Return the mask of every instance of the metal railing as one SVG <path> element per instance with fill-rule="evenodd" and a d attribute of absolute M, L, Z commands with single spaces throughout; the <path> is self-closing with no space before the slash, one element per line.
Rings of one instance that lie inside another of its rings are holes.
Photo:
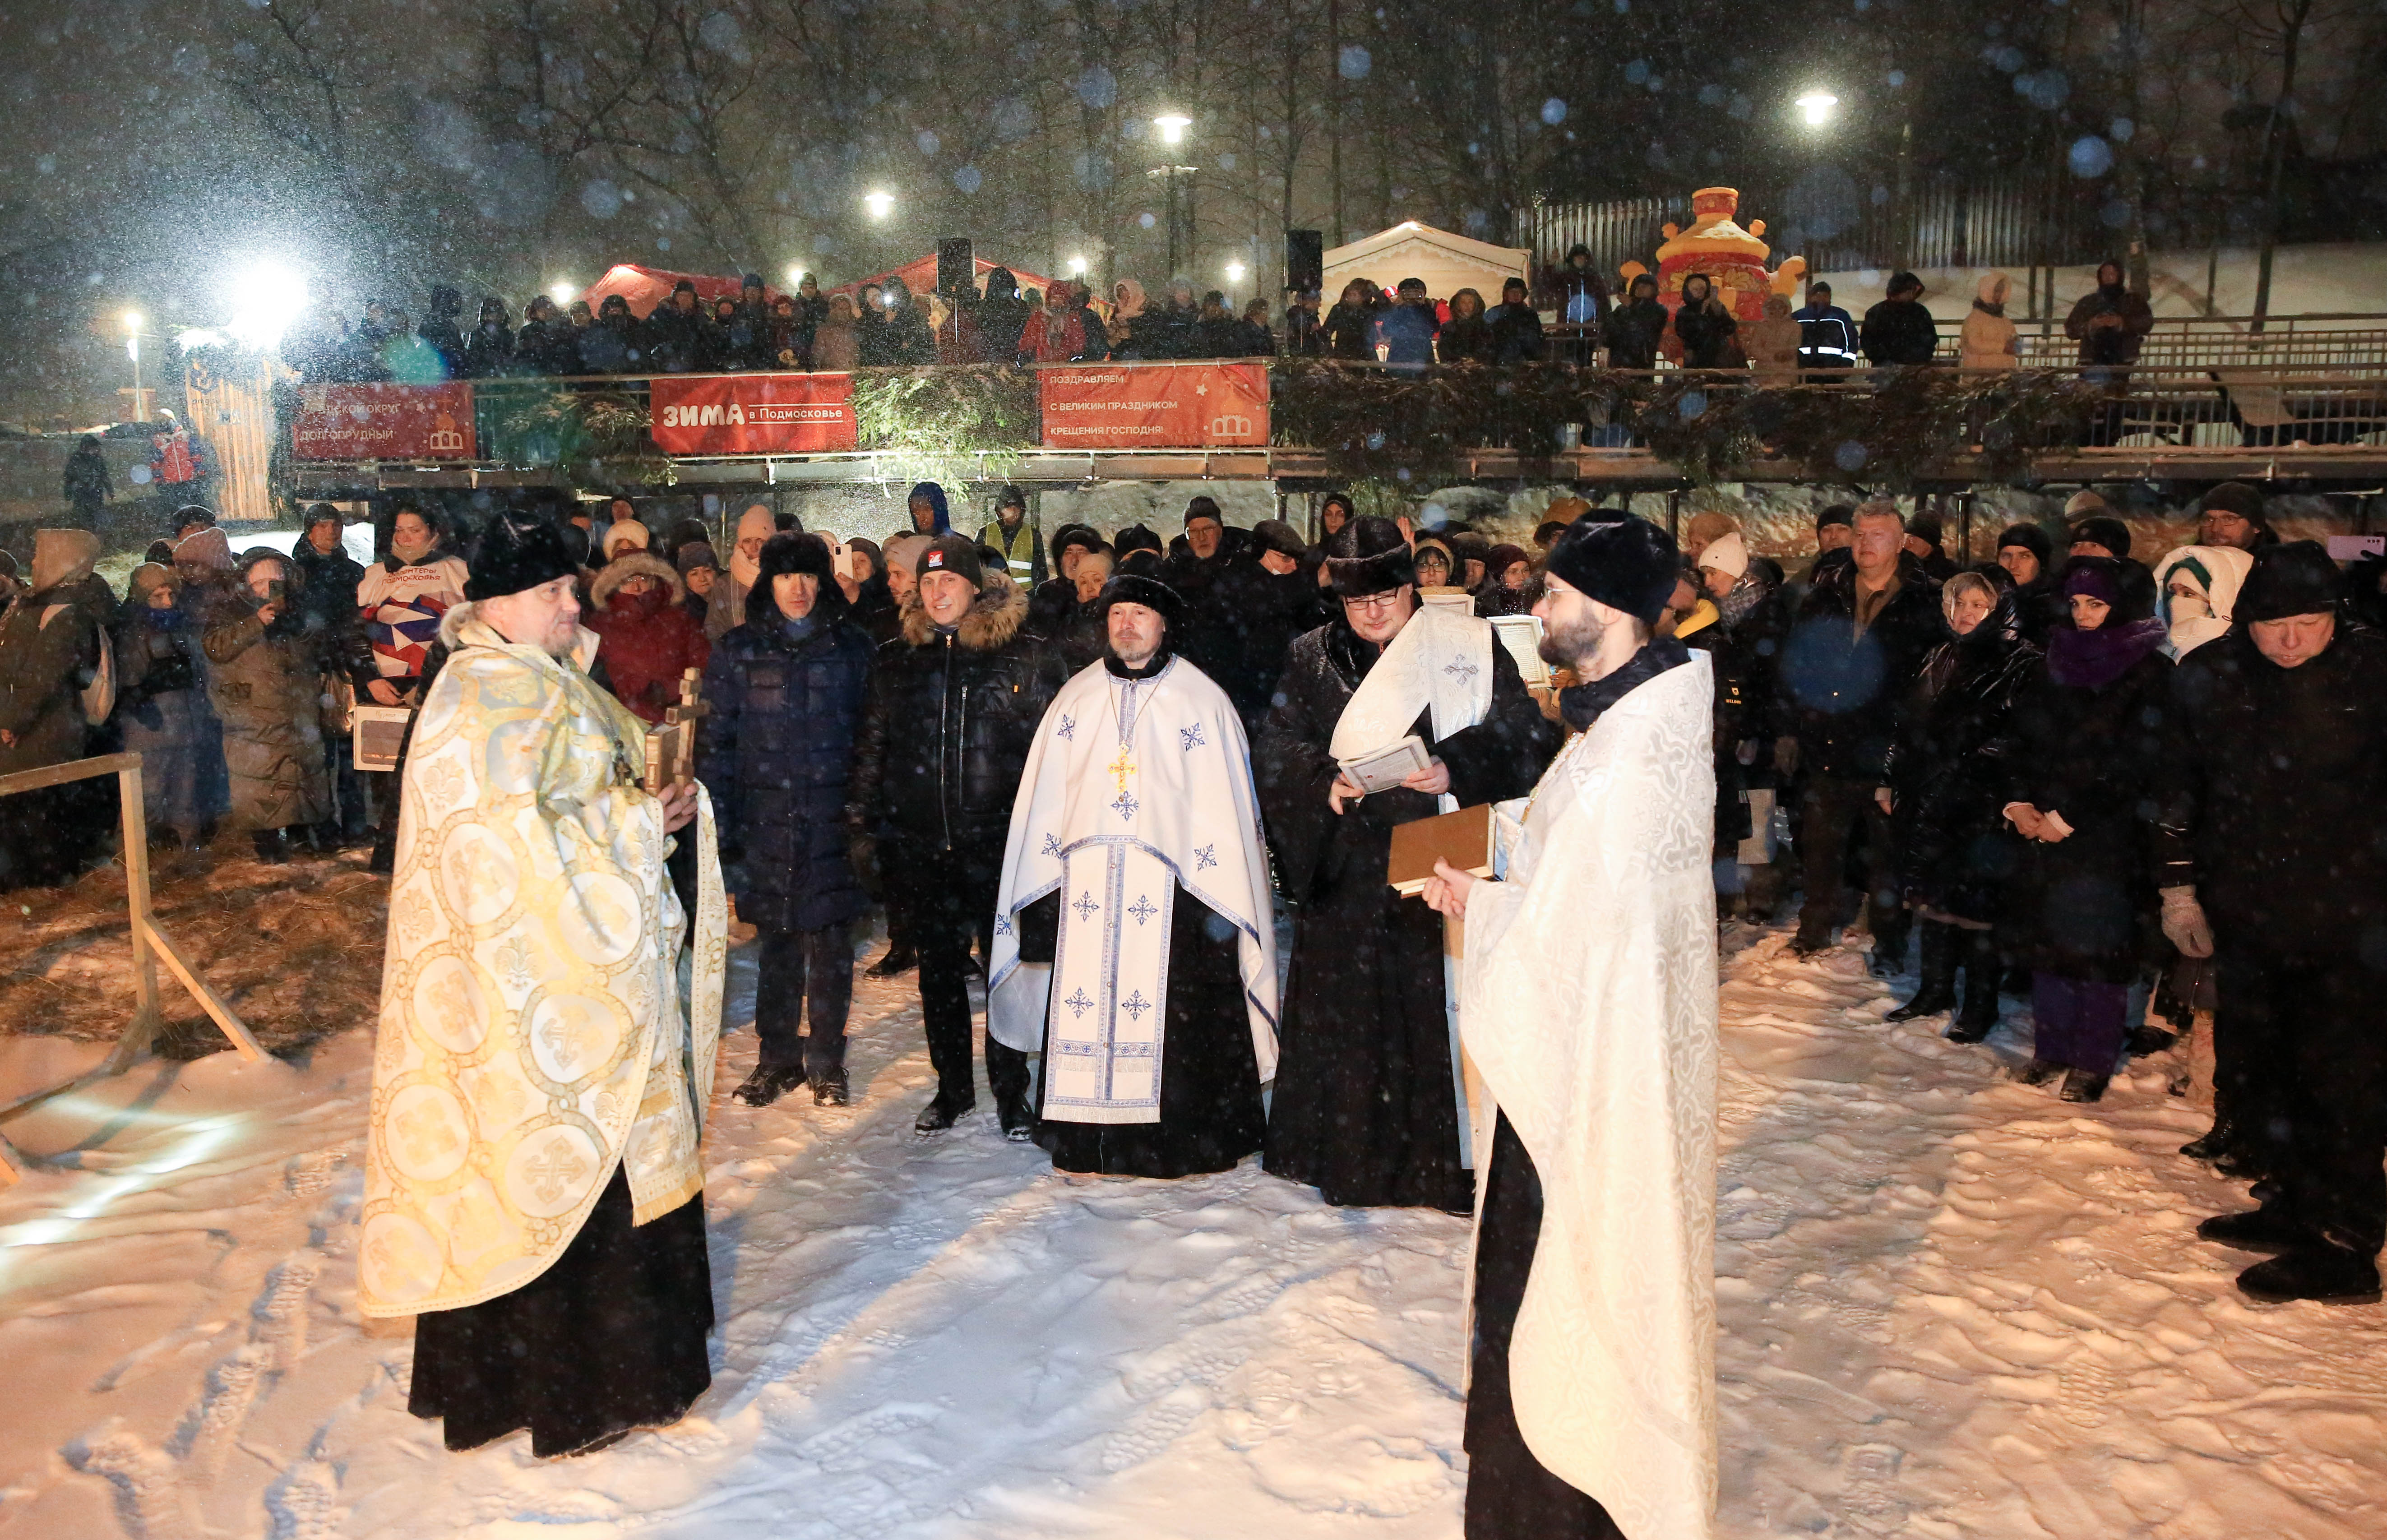
<path fill-rule="evenodd" d="M 2236 361 L 2179 362 L 2162 353 L 2127 369 L 2080 370 L 2067 360 L 2047 372 L 2088 384 L 2085 428 L 2078 438 L 2066 433 L 2063 448 L 2092 451 L 2162 448 L 2166 454 L 2375 447 L 2387 462 L 2387 359 L 2278 362 L 2268 354 L 2219 354 Z M 1537 455 L 1565 452 L 1648 454 L 1633 427 L 1638 413 L 1668 389 L 1694 385 L 1709 403 L 1736 402 L 1788 385 L 1856 402 L 1882 392 L 1915 388 L 1915 372 L 1855 369 L 1767 380 L 1747 371 L 1610 371 L 1585 377 L 1578 395 L 1567 377 L 1542 385 L 1573 420 L 1552 431 L 1548 405 L 1498 426 L 1492 422 L 1451 432 L 1433 389 L 1383 391 L 1404 372 L 1371 361 L 1332 365 L 1367 378 L 1383 403 L 1380 426 L 1397 450 L 1410 426 L 1450 446 Z M 533 394 L 564 392 L 642 415 L 649 404 L 649 381 L 636 376 L 475 381 L 476 415 L 490 423 Z M 1960 454 L 1994 431 L 1995 407 L 1984 405 L 1981 419 L 1950 434 L 1947 452 Z M 556 462 L 507 457 L 486 429 L 478 460 L 443 462 L 487 469 Z M 2011 372 L 1948 369 L 1931 371 L 1931 378 L 1987 385 Z M 783 453 L 675 458 L 700 461 L 793 461 L 836 458 Z M 1481 374 L 1488 390 L 1499 381 L 1499 371 L 1435 370 L 1444 392 L 1452 379 Z M 1045 453 L 1031 424 L 1016 446 L 988 453 Z M 1297 448 L 1286 425 L 1294 402 L 1282 399 L 1276 448 Z M 1318 391 L 1322 384 L 1313 370 L 1279 388 Z M 335 462 L 290 461 L 289 470 L 322 469 Z M 845 458 L 865 461 L 892 451 L 865 448 Z M 2299 335 L 2314 340 L 2346 335 L 2315 329 Z M 648 442 L 641 452 L 661 460 L 663 453 Z"/>

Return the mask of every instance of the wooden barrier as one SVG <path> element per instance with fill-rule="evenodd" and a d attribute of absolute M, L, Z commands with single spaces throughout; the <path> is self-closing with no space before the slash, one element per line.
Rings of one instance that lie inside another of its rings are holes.
<path fill-rule="evenodd" d="M 267 1056 L 247 1029 L 207 983 L 188 958 L 157 924 L 151 906 L 149 858 L 142 784 L 141 755 L 127 753 L 75 761 L 0 776 L 0 797 L 114 774 L 118 777 L 137 1004 L 133 1017 L 103 1064 L 70 1081 L 26 1095 L 0 1107 L 0 1120 L 124 1070 L 146 1054 L 160 1026 L 157 963 L 159 958 L 198 1002 L 240 1054 L 255 1062 Z M 4 1135 L 0 1135 L 0 1187 L 19 1180 L 28 1161 Z"/>

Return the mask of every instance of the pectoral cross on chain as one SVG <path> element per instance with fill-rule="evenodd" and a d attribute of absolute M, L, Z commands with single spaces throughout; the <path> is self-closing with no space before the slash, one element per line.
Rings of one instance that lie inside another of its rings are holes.
<path fill-rule="evenodd" d="M 1127 794 L 1129 778 L 1137 773 L 1139 767 L 1131 758 L 1130 743 L 1122 740 L 1112 762 L 1105 769 L 1114 777 L 1116 789 L 1123 795 Z"/>

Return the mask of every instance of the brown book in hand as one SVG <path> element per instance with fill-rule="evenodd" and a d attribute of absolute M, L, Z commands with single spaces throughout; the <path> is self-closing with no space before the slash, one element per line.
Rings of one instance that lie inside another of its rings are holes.
<path fill-rule="evenodd" d="M 1492 803 L 1483 803 L 1433 817 L 1398 824 L 1392 828 L 1387 874 L 1388 884 L 1404 896 L 1417 896 L 1434 874 L 1437 858 L 1455 869 L 1484 878 L 1493 876 L 1495 827 Z"/>

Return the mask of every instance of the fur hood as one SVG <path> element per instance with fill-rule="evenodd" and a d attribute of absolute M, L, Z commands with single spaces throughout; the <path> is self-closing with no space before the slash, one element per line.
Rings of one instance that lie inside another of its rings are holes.
<path fill-rule="evenodd" d="M 591 585 L 590 597 L 595 606 L 602 608 L 629 577 L 642 575 L 652 577 L 663 583 L 669 591 L 671 604 L 684 603 L 686 592 L 684 581 L 674 566 L 643 549 L 623 551 L 599 570 Z"/>
<path fill-rule="evenodd" d="M 960 646 L 974 651 L 993 651 L 1006 645 L 1021 631 L 1029 612 L 1028 599 L 1002 566 L 989 565 L 980 587 L 979 597 L 962 619 L 956 634 Z M 916 590 L 903 600 L 902 612 L 903 637 L 909 646 L 926 646 L 932 638 L 935 630 L 919 603 Z"/>

